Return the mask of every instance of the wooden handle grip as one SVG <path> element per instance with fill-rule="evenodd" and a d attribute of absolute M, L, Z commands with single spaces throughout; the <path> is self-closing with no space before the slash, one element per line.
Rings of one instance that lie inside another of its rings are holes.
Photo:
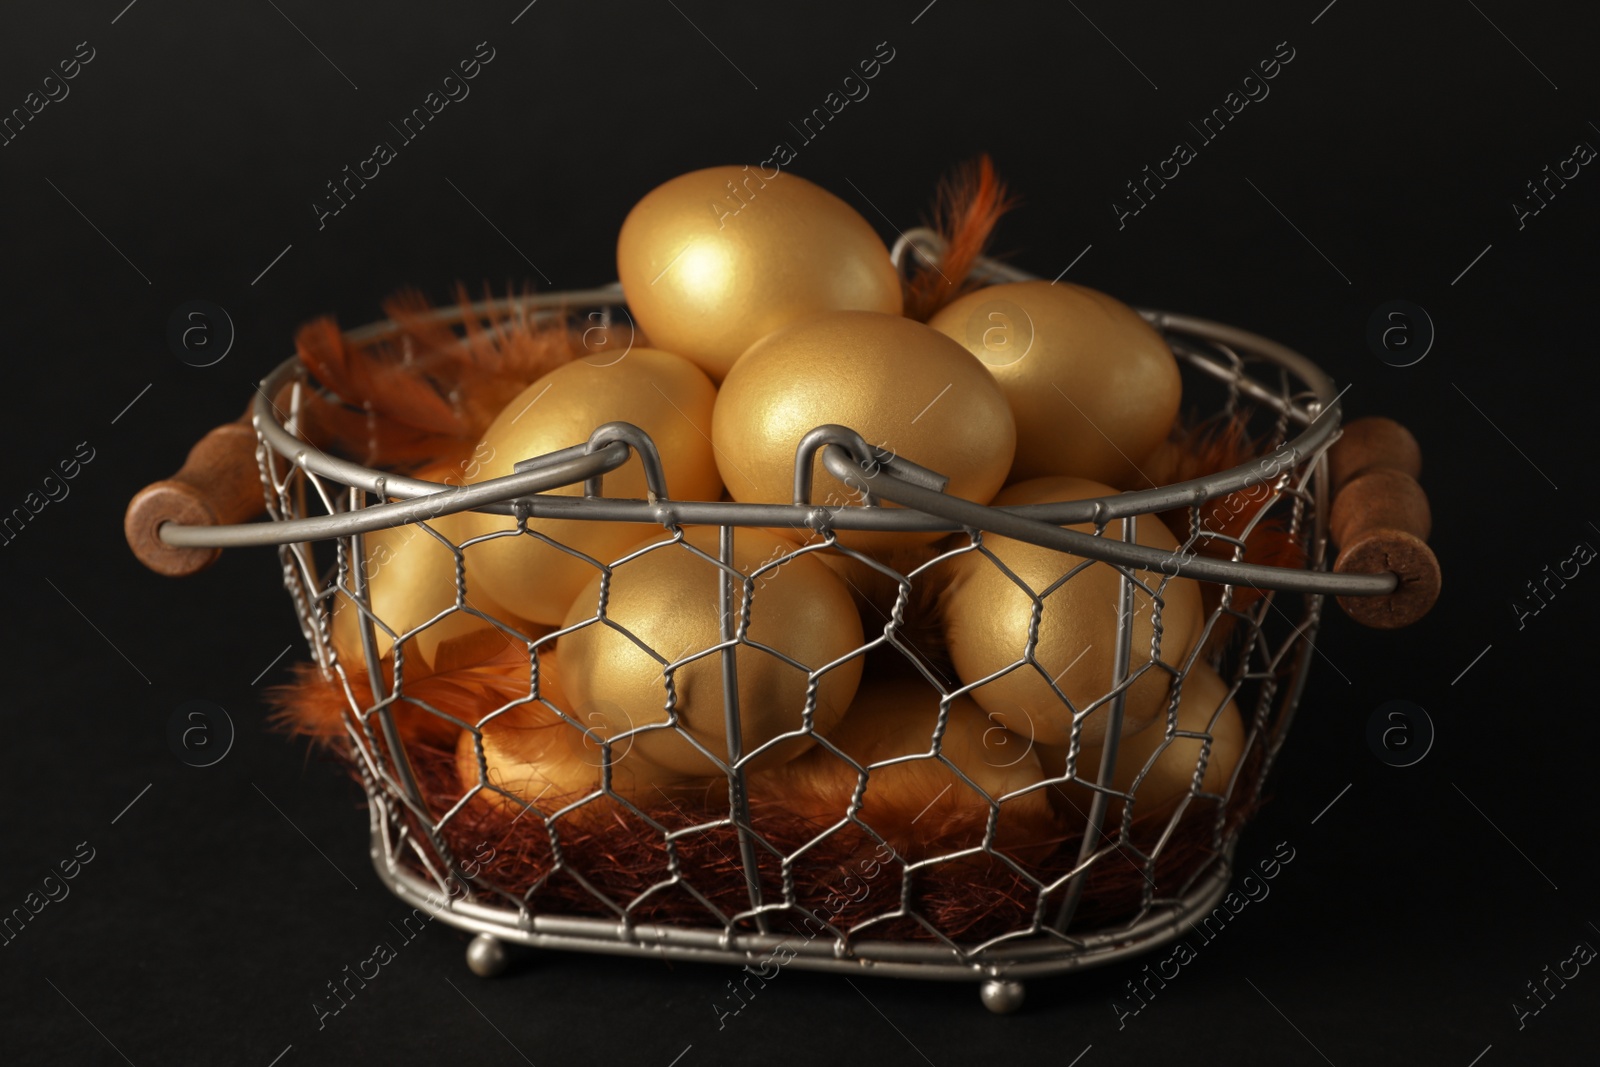
<path fill-rule="evenodd" d="M 1343 432 L 1328 453 L 1333 492 L 1337 494 L 1355 477 L 1374 468 L 1390 468 L 1402 471 L 1415 479 L 1421 476 L 1421 451 L 1416 439 L 1404 426 L 1393 420 L 1381 417 L 1367 417 L 1353 421 L 1344 427 Z"/>
<path fill-rule="evenodd" d="M 265 505 L 255 453 L 258 439 L 247 418 L 212 429 L 191 449 L 181 469 L 170 478 L 150 484 L 132 498 L 125 515 L 125 536 L 132 551 L 143 564 L 157 573 L 175 577 L 191 575 L 212 564 L 220 555 L 220 548 L 177 548 L 160 541 L 159 528 L 168 521 L 186 525 L 229 525 L 250 521 L 264 512 Z"/>
<path fill-rule="evenodd" d="M 1333 570 L 1338 573 L 1374 574 L 1393 572 L 1401 579 L 1396 591 L 1385 596 L 1340 597 L 1337 602 L 1351 618 L 1372 628 L 1391 629 L 1408 626 L 1426 615 L 1437 600 L 1443 580 L 1438 560 L 1426 543 L 1433 523 L 1428 498 L 1416 479 L 1421 469 L 1421 452 L 1415 438 L 1401 424 L 1385 418 L 1365 418 L 1351 422 L 1330 451 L 1329 460 L 1335 495 L 1329 518 L 1330 533 L 1341 549 Z"/>
<path fill-rule="evenodd" d="M 1343 546 L 1333 570 L 1338 573 L 1375 574 L 1394 572 L 1401 581 L 1394 592 L 1383 596 L 1339 597 L 1338 602 L 1348 616 L 1361 624 L 1378 629 L 1395 629 L 1410 625 L 1425 616 L 1437 600 L 1442 585 L 1442 576 L 1438 560 L 1427 544 L 1413 534 L 1400 530 L 1378 528 L 1366 531 L 1355 540 Z"/>
<path fill-rule="evenodd" d="M 1330 512 L 1329 529 L 1335 543 L 1344 546 L 1351 544 L 1365 531 L 1380 528 L 1404 530 L 1425 542 L 1431 532 L 1431 511 L 1426 494 L 1415 478 L 1401 470 L 1388 467 L 1372 467 L 1350 480 L 1336 495 Z"/>

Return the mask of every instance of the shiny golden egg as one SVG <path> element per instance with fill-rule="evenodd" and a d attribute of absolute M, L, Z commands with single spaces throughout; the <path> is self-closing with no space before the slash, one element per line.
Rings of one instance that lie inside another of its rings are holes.
<path fill-rule="evenodd" d="M 710 439 L 715 388 L 702 371 L 678 355 L 647 348 L 633 348 L 622 359 L 603 363 L 580 360 L 563 365 L 533 383 L 499 414 L 486 432 L 480 453 L 484 458 L 473 480 L 479 482 L 511 474 L 517 462 L 586 442 L 596 428 L 607 422 L 626 421 L 643 429 L 655 443 L 665 471 L 668 493 L 677 500 L 718 500 L 722 491 Z M 600 571 L 588 562 L 527 535 L 494 538 L 467 548 L 468 567 L 483 579 L 493 596 L 518 616 L 542 624 L 559 624 L 577 592 Z M 527 528 L 607 564 L 656 528 L 647 524 L 532 518 Z M 648 495 L 643 466 L 636 456 L 602 479 L 605 497 L 643 499 Z M 467 524 L 474 536 L 517 529 L 514 518 L 474 513 Z M 548 495 L 580 497 L 584 489 L 581 483 L 554 490 Z"/>
<path fill-rule="evenodd" d="M 464 586 L 458 589 L 456 547 L 469 536 L 467 517 L 459 513 L 429 519 L 426 525 L 412 524 L 363 534 L 363 566 L 378 658 L 389 655 L 395 638 L 428 624 L 403 644 L 408 675 L 418 666 L 427 671 L 449 669 L 467 645 L 502 645 L 509 639 L 491 622 L 472 612 L 480 612 L 531 638 L 545 631 L 527 624 L 497 602 L 476 570 L 467 571 Z M 362 614 L 352 595 L 357 584 L 352 572 L 332 598 L 332 644 L 342 662 L 365 662 L 360 633 Z M 449 663 L 440 663 L 440 647 L 452 650 Z"/>
<path fill-rule="evenodd" d="M 1111 789 L 1134 797 L 1134 818 L 1168 816 L 1190 791 L 1199 766 L 1203 743 L 1199 737 L 1169 735 L 1165 712 L 1150 727 L 1119 740 Z M 1211 735 L 1199 793 L 1225 795 L 1244 749 L 1245 727 L 1228 685 L 1208 663 L 1196 662 L 1186 674 L 1179 697 L 1175 730 L 1184 734 Z M 1086 823 L 1095 790 L 1075 782 L 1062 785 L 1058 798 L 1070 817 Z M 1078 779 L 1089 782 L 1097 781 L 1102 752 L 1101 746 L 1082 746 L 1076 765 Z M 1068 751 L 1065 747 L 1040 747 L 1040 757 L 1046 774 L 1053 777 L 1065 774 Z M 1123 798 L 1113 796 L 1108 811 L 1108 825 L 1122 817 Z"/>
<path fill-rule="evenodd" d="M 959 345 L 925 325 L 902 317 L 866 311 L 840 311 L 813 316 L 785 327 L 757 342 L 727 377 L 718 395 L 713 421 L 716 459 L 730 494 L 741 502 L 793 503 L 796 446 L 806 434 L 821 424 L 839 424 L 860 433 L 868 444 L 948 476 L 948 494 L 985 504 L 1004 483 L 1015 448 L 1015 425 L 1003 394 L 981 363 Z M 857 505 L 860 497 L 823 468 L 820 453 L 813 461 L 812 503 L 831 508 Z M 839 541 L 856 548 L 875 549 L 933 540 L 940 535 L 841 531 Z"/>
<path fill-rule="evenodd" d="M 1075 716 L 1051 686 L 1059 688 L 1083 717 L 1082 744 L 1097 743 L 1106 736 L 1109 701 L 1085 711 L 1113 691 L 1122 577 L 1114 566 L 995 535 L 985 535 L 982 544 L 1027 587 L 1026 591 L 981 552 L 960 556 L 940 607 L 950 657 L 963 683 L 974 684 L 1018 663 L 1017 667 L 972 691 L 972 696 L 1004 726 L 1041 744 L 1068 744 Z M 1161 593 L 1159 660 L 1151 658 L 1156 603 L 1143 588 L 1135 587 L 1129 672 L 1138 676 L 1127 686 L 1121 737 L 1139 731 L 1152 722 L 1164 707 L 1174 669 L 1182 666 L 1203 629 L 1203 613 L 1199 587 L 1192 581 L 1152 571 L 1136 571 L 1139 580 Z M 1012 506 L 1117 495 L 1110 487 L 1083 479 L 1056 477 L 1023 482 L 998 494 L 994 506 Z M 1179 545 L 1158 517 L 1146 514 L 1136 520 L 1137 543 L 1175 554 Z M 1030 592 L 1041 597 L 1042 609 L 1032 663 L 1024 659 L 1035 601 Z M 1120 519 L 1107 526 L 1105 536 L 1120 539 Z M 1093 535 L 1092 522 L 1067 527 Z"/>
<path fill-rule="evenodd" d="M 559 670 L 566 690 L 578 711 L 603 721 L 613 736 L 628 729 L 669 722 L 669 697 L 675 709 L 677 727 L 634 734 L 633 749 L 660 767 L 689 776 L 719 774 L 716 765 L 686 738 L 691 737 L 725 763 L 729 760 L 721 651 L 690 659 L 721 644 L 719 587 L 726 573 L 715 563 L 680 544 L 667 544 L 617 567 L 606 591 L 603 620 L 563 635 L 558 642 Z M 732 566 L 750 579 L 734 584 L 734 620 L 748 616 L 748 628 L 735 654 L 742 754 L 748 754 L 788 731 L 801 731 L 808 701 L 814 699 L 814 728 L 831 729 L 853 698 L 863 667 L 857 655 L 819 675 L 813 699 L 808 693 L 808 675 L 848 656 L 863 644 L 861 624 L 847 588 L 812 553 L 787 559 L 799 546 L 762 529 L 737 529 Z M 574 600 L 562 626 L 571 627 L 598 615 L 602 584 L 596 578 Z M 777 744 L 748 762 L 752 770 L 772 766 L 797 756 L 813 742 L 804 735 Z M 685 543 L 715 559 L 718 555 L 719 530 L 700 526 L 685 532 Z"/>
<path fill-rule="evenodd" d="M 942 660 L 944 649 L 943 636 L 938 621 L 938 604 L 949 569 L 933 562 L 941 553 L 933 544 L 911 544 L 863 557 L 832 549 L 815 555 L 845 583 L 855 601 L 866 633 L 875 636 L 893 629 L 895 646 L 918 662 L 932 664 Z"/>
<path fill-rule="evenodd" d="M 749 346 L 767 334 L 799 318 L 827 310 L 858 309 L 898 315 L 902 308 L 901 284 L 883 241 L 859 213 L 828 191 L 792 174 L 753 167 L 721 166 L 687 173 L 656 187 L 634 206 L 621 227 L 617 254 L 618 274 L 632 313 L 655 345 L 685 355 L 719 382 Z"/>
<path fill-rule="evenodd" d="M 1146 459 L 1168 436 L 1181 400 L 1181 381 L 1176 361 L 1162 337 L 1134 310 L 1102 292 L 1073 284 L 1032 281 L 996 285 L 972 292 L 951 303 L 930 319 L 930 326 L 961 343 L 986 365 L 1003 390 L 1016 419 L 1017 442 L 1012 481 L 1051 475 L 1071 475 L 1125 488 L 1148 488 L 1141 470 Z"/>
<path fill-rule="evenodd" d="M 822 735 L 869 773 L 858 817 L 904 855 L 923 857 L 936 842 L 941 852 L 982 845 L 994 801 L 1000 806 L 994 842 L 1001 847 L 1032 843 L 1049 836 L 1054 816 L 1043 788 L 1036 788 L 1044 779 L 1039 758 L 1026 741 L 1000 728 L 976 703 L 965 697 L 953 697 L 935 756 L 935 735 L 940 709 L 940 695 L 918 676 L 898 672 L 866 679 L 842 721 Z M 845 820 L 860 780 L 858 770 L 819 744 L 800 757 L 753 781 L 752 793 L 823 825 Z M 874 763 L 926 755 L 873 768 Z"/>
<path fill-rule="evenodd" d="M 478 787 L 477 800 L 501 811 L 519 815 L 528 807 L 548 815 L 601 791 L 606 758 L 603 745 L 592 735 L 555 715 L 540 703 L 512 706 L 481 726 L 482 763 L 473 732 L 461 730 L 456 749 L 456 767 L 463 791 Z M 612 746 L 610 790 L 624 798 L 648 806 L 659 802 L 662 795 L 675 796 L 692 784 L 648 762 L 621 746 Z M 574 811 L 571 817 L 604 819 L 603 813 L 616 807 L 607 798 L 599 797 Z M 701 793 L 709 783 L 696 783 Z"/>

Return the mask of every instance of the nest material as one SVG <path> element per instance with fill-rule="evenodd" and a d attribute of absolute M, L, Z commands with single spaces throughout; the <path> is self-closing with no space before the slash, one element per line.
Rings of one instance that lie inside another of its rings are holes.
<path fill-rule="evenodd" d="M 481 862 L 475 881 L 491 900 L 524 900 L 534 913 L 614 919 L 626 907 L 635 922 L 719 927 L 750 905 L 738 834 L 729 818 L 725 788 L 626 801 L 601 793 L 586 798 L 542 796 L 537 808 L 515 809 L 480 795 L 461 803 L 474 783 L 462 781 L 456 760 L 457 726 L 408 701 L 416 700 L 469 724 L 530 691 L 526 650 L 509 644 L 480 662 L 433 675 L 404 678 L 392 712 L 428 811 L 436 818 L 454 810 L 439 830 L 440 841 L 458 864 L 470 856 Z M 1009 850 L 982 851 L 983 828 L 968 812 L 921 824 L 917 842 L 919 856 L 950 856 L 907 871 L 905 862 L 858 821 L 825 822 L 796 813 L 775 791 L 755 789 L 750 808 L 763 900 L 794 903 L 788 920 L 802 936 L 839 932 L 899 910 L 903 885 L 909 879 L 909 913 L 875 922 L 863 936 L 980 942 L 1052 919 L 1062 891 L 1052 893 L 1039 914 L 1041 884 L 1059 880 L 1076 866 L 1083 830 Z M 1074 930 L 1136 920 L 1149 900 L 1174 897 L 1219 857 L 1215 849 L 1250 815 L 1264 750 L 1258 743 L 1247 754 L 1221 820 L 1216 799 L 1195 797 L 1157 855 L 1170 815 L 1107 824 L 1099 842 L 1105 851 L 1088 870 Z M 342 675 L 301 664 L 292 683 L 272 689 L 278 729 L 313 739 L 342 759 L 357 777 L 361 769 L 346 724 L 383 760 L 391 758 L 378 723 L 354 718 L 351 707 L 367 708 L 370 681 L 359 665 L 345 666 Z M 397 805 L 417 842 L 431 837 L 414 813 Z M 392 685 L 393 660 L 384 661 L 385 684 Z M 414 855 L 402 852 L 418 874 L 426 874 Z"/>
<path fill-rule="evenodd" d="M 737 835 L 725 808 L 689 799 L 639 805 L 637 812 L 601 794 L 588 803 L 604 808 L 605 818 L 546 817 L 538 808 L 514 814 L 484 802 L 468 802 L 442 828 L 441 837 L 456 858 L 493 853 L 474 879 L 480 886 L 524 899 L 533 913 L 613 919 L 629 903 L 634 922 L 719 927 L 751 905 Z M 1061 838 L 1045 857 L 1029 863 L 980 852 L 910 870 L 864 828 L 850 822 L 819 838 L 830 826 L 794 814 L 774 799 L 752 802 L 751 827 L 766 843 L 756 848 L 764 901 L 793 901 L 794 909 L 774 925 L 812 936 L 822 929 L 807 913 L 841 931 L 899 911 L 903 883 L 909 879 L 911 915 L 886 918 L 862 932 L 864 936 L 926 941 L 939 935 L 967 945 L 1033 927 L 1042 883 L 1060 879 L 1076 866 L 1082 833 Z M 1139 855 L 1139 848 L 1152 849 L 1169 819 L 1133 821 L 1127 843 L 1118 844 L 1121 826 L 1106 826 L 1101 843 L 1107 850 L 1088 871 L 1073 930 L 1136 920 L 1145 906 L 1147 891 L 1157 899 L 1174 897 L 1219 858 L 1213 844 L 1227 839 L 1250 814 L 1262 749 L 1257 745 L 1243 766 L 1218 834 L 1217 801 L 1195 798 L 1154 862 Z M 411 747 L 411 760 L 430 811 L 448 812 L 464 795 L 451 749 L 423 743 Z M 938 855 L 942 836 L 971 844 L 969 825 L 933 829 L 926 843 Z M 653 822 L 671 832 L 711 824 L 709 829 L 668 838 Z M 1051 893 L 1043 919 L 1050 921 L 1062 895 Z M 540 808 L 559 811 L 547 796 Z M 785 870 L 781 856 L 795 857 Z"/>

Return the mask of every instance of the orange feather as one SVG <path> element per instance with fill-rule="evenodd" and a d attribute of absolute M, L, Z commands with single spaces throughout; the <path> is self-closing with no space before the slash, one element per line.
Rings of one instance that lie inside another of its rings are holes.
<path fill-rule="evenodd" d="M 1233 560 L 1235 546 L 1221 536 L 1244 540 L 1243 562 L 1297 568 L 1305 565 L 1305 551 L 1298 540 L 1290 536 L 1285 521 L 1276 517 L 1263 519 L 1245 534 L 1260 511 L 1274 499 L 1270 493 L 1251 500 L 1256 490 L 1235 492 L 1201 506 L 1200 529 L 1219 537 L 1198 537 L 1193 547 L 1198 554 L 1217 559 Z M 1250 439 L 1247 429 L 1248 415 L 1237 413 L 1229 417 L 1214 419 L 1178 432 L 1166 448 L 1157 453 L 1159 470 L 1151 472 L 1160 485 L 1170 484 L 1210 475 L 1248 462 L 1264 452 L 1261 443 Z M 1162 519 L 1181 543 L 1187 542 L 1191 534 L 1192 508 L 1181 507 L 1160 514 Z M 1231 603 L 1234 610 L 1247 610 L 1264 595 L 1261 590 L 1248 586 L 1237 586 Z M 1220 602 L 1221 586 L 1202 582 L 1202 593 L 1208 611 Z M 1226 617 L 1219 629 L 1228 625 Z"/>
<path fill-rule="evenodd" d="M 525 646 L 507 641 L 488 649 L 477 659 L 429 675 L 420 666 L 413 677 L 409 661 L 403 673 L 402 695 L 424 703 L 463 722 L 475 724 L 495 709 L 531 693 L 530 658 Z M 267 700 L 274 709 L 270 722 L 287 733 L 322 743 L 331 743 L 346 736 L 346 722 L 361 730 L 358 714 L 373 703 L 370 682 L 364 663 L 356 660 L 342 664 L 355 706 L 336 673 L 311 663 L 295 664 L 290 682 L 268 689 Z M 404 699 L 393 704 L 393 715 L 402 740 L 454 747 L 460 727 Z M 381 660 L 386 688 L 392 688 L 393 655 Z M 540 657 L 541 670 L 547 668 L 551 657 Z"/>
<path fill-rule="evenodd" d="M 296 347 L 301 362 L 327 393 L 303 393 L 301 404 L 303 434 L 312 444 L 369 465 L 405 469 L 466 456 L 499 411 L 537 378 L 581 354 L 583 345 L 561 316 L 538 321 L 517 310 L 474 313 L 465 286 L 457 286 L 456 298 L 463 311 L 459 327 L 433 320 L 434 306 L 416 290 L 403 290 L 385 301 L 384 310 L 399 328 L 395 334 L 357 345 L 350 344 L 331 316 L 305 324 L 297 334 Z"/>
<path fill-rule="evenodd" d="M 1016 203 L 997 174 L 990 157 L 986 153 L 974 161 L 959 167 L 939 184 L 931 226 L 946 242 L 945 251 L 936 267 L 917 254 L 911 253 L 911 274 L 905 283 L 905 316 L 925 322 L 940 309 L 979 284 L 969 276 L 978 258 L 982 255 L 1000 218 Z"/>

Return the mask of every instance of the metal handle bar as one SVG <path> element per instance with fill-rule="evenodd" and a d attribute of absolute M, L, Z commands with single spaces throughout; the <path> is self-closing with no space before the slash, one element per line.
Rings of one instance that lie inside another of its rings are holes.
<path fill-rule="evenodd" d="M 350 512 L 288 521 L 227 526 L 164 526 L 162 538 L 177 546 L 230 547 L 285 544 L 350 536 L 473 509 L 531 516 L 642 522 L 856 529 L 978 529 L 1084 557 L 1172 576 L 1261 588 L 1351 596 L 1393 593 L 1398 579 L 1392 574 L 1346 575 L 1204 558 L 1192 553 L 1173 553 L 1061 528 L 1061 524 L 1108 521 L 1145 512 L 1127 506 L 1127 494 L 1100 499 L 999 508 L 966 501 L 898 475 L 891 466 L 875 461 L 872 468 L 856 460 L 854 450 L 871 455 L 859 434 L 834 425 L 806 438 L 813 448 L 800 450 L 805 460 L 821 444 L 823 464 L 831 474 L 862 492 L 869 490 L 909 511 L 866 507 L 817 508 L 809 504 L 781 505 L 560 497 L 527 498 L 557 487 L 594 480 L 627 462 L 631 449 L 652 457 L 655 451 L 641 429 L 610 423 L 595 432 L 595 441 L 517 464 L 518 473 L 471 486 L 453 487 L 409 478 L 402 487 L 376 479 L 368 488 L 383 495 L 426 491 L 409 499 Z M 1175 506 L 1209 498 L 1215 491 L 1214 479 L 1200 479 L 1157 491 L 1159 504 Z"/>
<path fill-rule="evenodd" d="M 880 469 L 875 475 L 837 446 L 828 446 L 822 461 L 832 475 L 858 489 L 872 484 L 880 497 L 975 529 L 1104 562 L 1167 575 L 1265 589 L 1350 596 L 1380 595 L 1393 592 L 1400 580 L 1396 574 L 1340 574 L 1213 559 L 1183 552 L 1173 553 L 1137 544 L 1062 528 L 1023 513 L 1042 506 L 1023 508 L 990 507 L 927 489 Z"/>

